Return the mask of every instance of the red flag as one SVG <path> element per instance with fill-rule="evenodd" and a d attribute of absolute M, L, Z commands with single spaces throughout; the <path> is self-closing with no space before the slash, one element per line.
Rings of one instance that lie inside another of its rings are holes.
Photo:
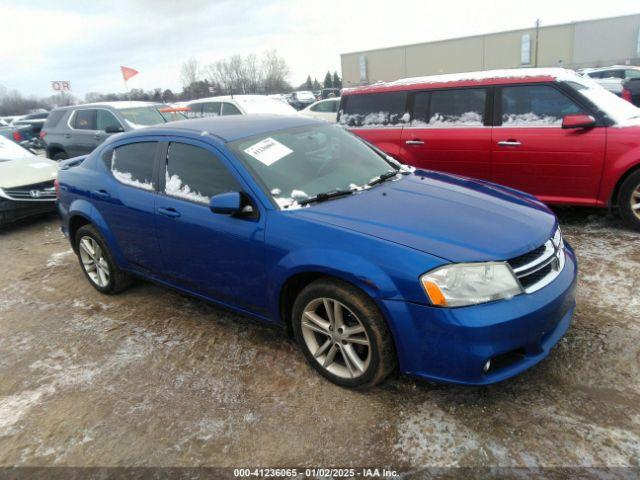
<path fill-rule="evenodd" d="M 139 73 L 138 71 L 132 68 L 121 66 L 121 70 L 124 81 L 128 80 Z"/>

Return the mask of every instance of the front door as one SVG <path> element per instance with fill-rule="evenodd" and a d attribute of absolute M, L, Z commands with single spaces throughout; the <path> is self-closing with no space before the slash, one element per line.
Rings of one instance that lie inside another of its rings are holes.
<path fill-rule="evenodd" d="M 463 175 L 476 178 L 489 179 L 490 175 L 491 129 L 486 123 L 487 90 L 483 88 L 458 88 L 415 93 L 413 97 L 413 112 L 410 124 L 403 129 L 399 155 L 406 162 L 416 167 Z"/>
<path fill-rule="evenodd" d="M 562 129 L 562 119 L 567 114 L 588 113 L 564 92 L 549 83 L 499 87 L 496 93 L 496 124 L 492 133 L 492 181 L 531 193 L 548 203 L 566 203 L 588 205 L 595 205 L 599 187 L 605 154 L 606 130 L 603 126 L 586 130 Z"/>
<path fill-rule="evenodd" d="M 264 218 L 238 217 L 213 213 L 209 208 L 210 197 L 220 193 L 244 190 L 236 177 L 228 168 L 221 156 L 207 145 L 192 141 L 169 142 L 165 160 L 161 168 L 161 177 L 165 180 L 156 205 L 156 227 L 161 248 L 165 274 L 177 283 L 193 291 L 230 304 L 258 313 L 265 309 L 264 275 Z"/>

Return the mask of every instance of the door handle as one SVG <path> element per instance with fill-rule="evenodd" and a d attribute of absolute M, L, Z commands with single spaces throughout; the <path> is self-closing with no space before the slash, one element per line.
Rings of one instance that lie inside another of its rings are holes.
<path fill-rule="evenodd" d="M 158 208 L 158 213 L 164 216 L 166 216 L 172 218 L 177 218 L 181 216 L 180 212 L 172 208 Z"/>
<path fill-rule="evenodd" d="M 413 140 L 409 140 L 405 141 L 405 144 L 408 145 L 424 145 L 425 142 L 423 140 L 415 139 Z"/>
<path fill-rule="evenodd" d="M 498 145 L 503 146 L 520 146 L 521 144 L 522 143 L 516 140 L 506 140 L 504 141 L 500 141 L 499 140 Z"/>
<path fill-rule="evenodd" d="M 99 134 L 95 134 L 94 137 L 97 140 L 99 140 L 103 137 Z"/>
<path fill-rule="evenodd" d="M 71 134 L 68 133 L 63 136 L 68 139 L 71 138 Z"/>
<path fill-rule="evenodd" d="M 91 195 L 95 198 L 103 200 L 107 200 L 107 199 L 111 198 L 109 193 L 107 191 L 103 190 L 101 190 L 91 191 Z"/>

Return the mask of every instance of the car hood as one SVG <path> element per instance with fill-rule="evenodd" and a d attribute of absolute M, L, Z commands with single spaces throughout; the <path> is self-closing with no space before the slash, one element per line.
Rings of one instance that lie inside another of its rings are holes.
<path fill-rule="evenodd" d="M 13 188 L 52 180 L 56 178 L 58 169 L 57 162 L 35 156 L 18 159 L 6 160 L 0 160 L 0 188 Z"/>
<path fill-rule="evenodd" d="M 310 220 L 322 222 L 376 237 L 399 244 L 454 262 L 466 262 L 510 259 L 537 248 L 551 237 L 557 225 L 555 215 L 544 205 L 528 194 L 486 182 L 424 170 L 417 170 L 413 173 L 347 197 L 342 197 L 290 212 Z"/>

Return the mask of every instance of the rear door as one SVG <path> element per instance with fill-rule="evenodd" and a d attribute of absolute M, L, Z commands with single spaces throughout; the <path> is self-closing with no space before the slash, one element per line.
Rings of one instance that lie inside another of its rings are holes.
<path fill-rule="evenodd" d="M 587 107 L 579 104 L 557 85 L 549 83 L 496 87 L 495 124 L 492 134 L 492 181 L 534 194 L 547 203 L 595 204 L 599 188 L 605 153 L 606 128 L 598 127 L 586 130 L 561 129 L 562 120 L 565 115 L 582 113 L 591 114 Z"/>
<path fill-rule="evenodd" d="M 69 157 L 84 155 L 89 153 L 104 140 L 104 132 L 100 132 L 97 128 L 97 109 L 80 109 L 75 111 L 69 122 L 70 130 L 64 134 L 64 145 Z"/>
<path fill-rule="evenodd" d="M 402 137 L 403 122 L 405 121 L 407 92 L 388 92 L 355 94 L 343 97 L 341 106 L 340 123 L 348 127 L 352 132 L 373 144 L 388 154 L 396 156 L 400 153 L 400 144 Z"/>
<path fill-rule="evenodd" d="M 415 167 L 430 169 L 484 179 L 490 178 L 491 129 L 489 125 L 490 121 L 488 113 L 489 99 L 489 91 L 485 88 L 473 87 L 416 92 L 412 96 L 412 116 L 410 124 L 403 128 L 400 150 L 400 157 Z"/>

